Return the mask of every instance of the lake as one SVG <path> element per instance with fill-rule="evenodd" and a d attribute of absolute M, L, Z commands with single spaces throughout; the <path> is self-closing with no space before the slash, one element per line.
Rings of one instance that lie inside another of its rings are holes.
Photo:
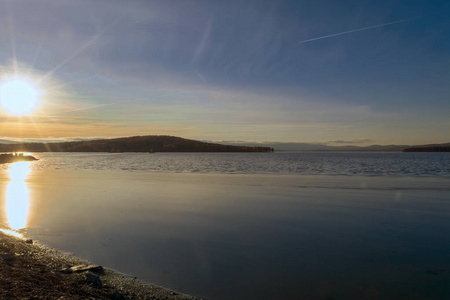
<path fill-rule="evenodd" d="M 47 245 L 156 284 L 186 293 L 213 299 L 450 299 L 450 153 L 325 153 L 120 153 L 34 153 L 40 161 L 0 165 L 0 225 Z"/>

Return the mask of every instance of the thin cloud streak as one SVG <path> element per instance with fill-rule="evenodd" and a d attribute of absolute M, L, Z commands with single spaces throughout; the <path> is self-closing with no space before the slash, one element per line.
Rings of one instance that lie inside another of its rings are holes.
<path fill-rule="evenodd" d="M 352 30 L 333 34 L 328 35 L 310 39 L 305 40 L 301 41 L 298 42 L 297 45 L 314 41 L 328 38 L 341 35 L 362 31 L 371 29 L 390 25 L 411 21 L 422 17 L 413 17 L 415 18 L 410 18 L 397 21 L 393 22 L 385 23 L 357 29 Z"/>
<path fill-rule="evenodd" d="M 63 113 L 67 113 L 76 111 L 87 110 L 96 108 L 101 107 L 114 105 L 123 104 L 134 102 L 135 101 L 130 100 L 128 101 L 123 101 L 119 103 L 111 103 L 96 105 L 87 107 L 77 108 L 79 109 L 74 109 L 66 111 L 61 112 Z"/>
<path fill-rule="evenodd" d="M 71 110 L 65 111 L 62 113 L 66 113 L 78 111 L 91 109 L 100 107 L 107 106 L 115 104 L 116 103 L 110 103 L 108 104 L 104 104 L 92 106 L 80 108 Z"/>

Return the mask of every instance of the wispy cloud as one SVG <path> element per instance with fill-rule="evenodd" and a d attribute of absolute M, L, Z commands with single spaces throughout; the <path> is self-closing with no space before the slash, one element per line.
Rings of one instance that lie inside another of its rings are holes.
<path fill-rule="evenodd" d="M 113 103 L 107 103 L 109 104 L 93 105 L 95 106 L 84 107 L 76 109 L 68 110 L 63 112 L 63 113 L 67 113 L 72 112 L 79 111 L 92 109 L 111 105 L 115 104 Z"/>

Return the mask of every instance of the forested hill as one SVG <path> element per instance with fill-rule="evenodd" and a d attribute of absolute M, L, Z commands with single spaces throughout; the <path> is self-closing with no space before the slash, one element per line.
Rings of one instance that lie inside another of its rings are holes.
<path fill-rule="evenodd" d="M 179 137 L 167 136 L 136 136 L 133 137 L 84 141 L 53 143 L 30 143 L 8 144 L 0 144 L 0 152 L 11 152 L 15 151 L 30 152 L 270 152 L 274 150 L 269 147 L 258 147 L 238 146 L 224 145 L 185 139 Z"/>
<path fill-rule="evenodd" d="M 448 144 L 433 145 L 417 146 L 404 149 L 403 152 L 450 152 L 450 143 L 446 143 Z"/>

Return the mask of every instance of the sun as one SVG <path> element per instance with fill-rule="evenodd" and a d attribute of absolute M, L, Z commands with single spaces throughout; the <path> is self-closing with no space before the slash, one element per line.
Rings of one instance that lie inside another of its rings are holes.
<path fill-rule="evenodd" d="M 14 115 L 20 116 L 29 114 L 35 108 L 39 101 L 40 91 L 41 90 L 37 89 L 33 83 L 25 79 L 15 78 L 10 80 L 4 81 L 0 86 L 0 102 L 3 107 L 7 110 L 9 114 Z"/>

